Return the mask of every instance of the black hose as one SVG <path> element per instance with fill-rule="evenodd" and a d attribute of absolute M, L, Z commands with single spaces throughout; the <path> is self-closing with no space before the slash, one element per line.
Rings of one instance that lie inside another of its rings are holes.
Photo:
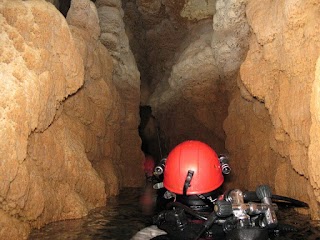
<path fill-rule="evenodd" d="M 287 224 L 281 224 L 283 223 L 279 224 L 278 225 L 276 229 L 282 232 L 297 232 L 298 230 L 297 228 L 291 225 Z"/>
<path fill-rule="evenodd" d="M 280 201 L 284 201 L 294 206 L 295 207 L 309 207 L 309 205 L 307 203 L 303 202 L 302 201 L 287 197 L 278 195 L 272 195 L 271 199 L 274 200 Z M 246 192 L 244 192 L 243 195 L 245 201 L 259 201 L 261 200 L 257 197 L 256 192 L 250 191 Z"/>
<path fill-rule="evenodd" d="M 291 204 L 296 207 L 304 207 L 308 208 L 310 206 L 307 203 L 291 198 L 283 196 L 276 195 L 272 195 L 272 200 L 276 200 L 285 201 Z"/>
<path fill-rule="evenodd" d="M 198 240 L 205 232 L 205 231 L 209 229 L 218 217 L 217 216 L 214 211 L 208 216 L 208 218 L 203 225 L 202 229 L 201 230 L 198 234 L 194 240 Z"/>
<path fill-rule="evenodd" d="M 193 216 L 199 219 L 204 220 L 206 221 L 207 219 L 208 218 L 204 216 L 195 211 L 189 207 L 179 202 L 171 202 L 166 205 L 167 210 L 168 209 L 169 209 L 173 207 L 179 207 L 183 209 L 188 213 Z"/>

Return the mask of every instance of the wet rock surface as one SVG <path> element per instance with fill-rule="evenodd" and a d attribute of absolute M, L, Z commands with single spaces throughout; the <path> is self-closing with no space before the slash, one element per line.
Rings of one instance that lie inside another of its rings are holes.
<path fill-rule="evenodd" d="M 54 240 L 73 239 L 107 239 L 122 240 L 129 239 L 136 233 L 143 228 L 152 224 L 152 216 L 143 214 L 139 205 L 139 200 L 143 191 L 138 188 L 126 188 L 120 192 L 119 196 L 109 199 L 107 206 L 92 210 L 87 217 L 76 220 L 70 220 L 52 223 L 38 230 L 34 230 L 29 236 L 29 240 L 46 239 Z M 283 224 L 289 224 L 299 230 L 297 232 L 283 233 L 276 234 L 270 238 L 273 240 L 320 240 L 320 221 L 311 221 L 309 215 L 302 215 L 290 208 L 285 208 L 279 205 L 279 211 L 277 214 L 279 221 Z"/>

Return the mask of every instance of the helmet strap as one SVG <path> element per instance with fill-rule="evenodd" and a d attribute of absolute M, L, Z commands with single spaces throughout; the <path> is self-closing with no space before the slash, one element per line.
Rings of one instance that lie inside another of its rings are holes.
<path fill-rule="evenodd" d="M 189 170 L 188 169 L 188 173 L 185 180 L 183 190 L 183 194 L 185 195 L 187 194 L 187 190 L 191 185 L 190 183 L 192 179 L 194 172 L 195 171 Z"/>

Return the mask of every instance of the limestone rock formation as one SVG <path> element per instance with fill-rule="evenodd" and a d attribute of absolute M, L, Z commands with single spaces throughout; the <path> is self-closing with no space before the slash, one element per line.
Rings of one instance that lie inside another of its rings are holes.
<path fill-rule="evenodd" d="M 150 67 L 142 73 L 142 91 L 150 91 L 143 94 L 143 102 L 150 105 L 156 121 L 146 127 L 149 140 L 157 138 L 148 135 L 158 134 L 150 129 L 160 127 L 163 141 L 169 150 L 182 140 L 193 138 L 203 140 L 210 144 L 217 152 L 226 150 L 230 153 L 233 175 L 226 187 L 238 187 L 254 189 L 259 184 L 269 184 L 276 193 L 296 198 L 310 203 L 312 218 L 319 218 L 319 185 L 318 164 L 316 160 L 318 130 L 316 79 L 315 65 L 319 55 L 319 2 L 312 0 L 304 1 L 290 0 L 283 2 L 267 1 L 263 3 L 251 0 L 242 0 L 214 1 L 213 22 L 206 16 L 209 11 L 202 11 L 201 0 L 197 9 L 192 1 L 162 1 L 161 7 L 157 1 L 133 1 L 127 0 L 124 8 L 127 18 L 134 20 L 135 25 L 127 28 L 133 38 L 133 50 L 140 47 L 138 39 L 145 44 L 148 51 L 135 51 L 138 60 L 146 56 Z M 205 13 L 202 18 L 197 16 L 199 12 Z M 287 182 L 296 182 L 291 187 Z M 140 64 L 146 63 L 141 59 Z M 140 28 L 139 34 L 135 33 Z M 176 28 L 178 33 L 172 30 Z"/>
<path fill-rule="evenodd" d="M 220 80 L 217 68 L 215 64 L 211 47 L 211 42 L 212 32 L 201 35 L 198 39 L 191 43 L 181 54 L 173 68 L 167 84 L 166 82 L 159 84 L 150 101 L 152 108 L 153 106 L 154 113 L 167 137 L 167 142 L 169 149 L 185 139 L 196 139 L 204 141 L 213 146 L 219 151 L 224 150 L 223 141 L 224 136 L 221 125 L 217 124 L 222 122 L 226 115 L 227 111 L 226 106 L 216 103 L 220 101 L 225 102 L 224 88 L 223 84 Z M 210 106 L 214 107 L 209 111 Z"/>
<path fill-rule="evenodd" d="M 100 20 L 101 34 L 100 40 L 107 48 L 110 52 L 114 64 L 113 81 L 119 94 L 122 107 L 119 122 L 121 123 L 119 133 L 121 141 L 120 144 L 121 155 L 117 164 L 120 168 L 120 172 L 121 176 L 120 181 L 121 186 L 141 186 L 144 180 L 144 176 L 142 172 L 142 167 L 143 154 L 141 150 L 141 140 L 138 134 L 139 118 L 140 92 L 140 75 L 133 55 L 130 48 L 128 38 L 126 34 L 123 19 L 123 13 L 120 0 L 97 0 L 96 3 Z"/>
<path fill-rule="evenodd" d="M 200 4 L 198 13 L 202 12 L 202 17 L 185 16 L 185 9 L 195 6 L 193 1 L 187 1 L 181 7 L 179 18 L 173 12 L 171 17 L 167 20 L 174 24 L 178 23 L 188 28 L 180 30 L 186 32 L 173 42 L 162 40 L 162 48 L 170 49 L 171 45 L 176 45 L 175 54 L 170 60 L 166 61 L 167 73 L 153 71 L 154 79 L 161 79 L 151 97 L 149 102 L 164 134 L 166 143 L 170 149 L 180 142 L 187 139 L 196 139 L 204 141 L 211 145 L 218 152 L 225 152 L 224 142 L 225 136 L 222 124 L 228 113 L 229 96 L 234 89 L 239 68 L 248 47 L 249 28 L 246 21 L 245 12 L 246 1 L 218 1 L 213 3 L 217 5 L 216 11 L 210 11 L 210 3 L 207 7 L 206 11 L 202 11 Z M 149 31 L 160 32 L 161 28 L 157 25 Z M 163 30 L 163 39 L 173 34 Z M 160 63 L 156 61 L 151 61 L 155 66 L 155 70 Z M 214 23 L 211 21 L 215 12 Z M 151 36 L 147 34 L 153 44 Z M 199 19 L 195 23 L 193 19 Z"/>
<path fill-rule="evenodd" d="M 31 228 L 40 227 L 47 223 L 54 221 L 81 217 L 87 214 L 90 209 L 104 205 L 108 196 L 119 193 L 121 168 L 117 167 L 121 156 L 121 129 L 122 103 L 112 77 L 113 67 L 112 58 L 99 40 L 100 32 L 99 21 L 95 5 L 87 0 L 73 1 L 66 21 L 53 5 L 44 1 L 1 1 L 0 6 L 0 24 L 2 29 L 0 50 L 1 94 L 1 125 L 3 140 L 0 144 L 1 157 L 0 166 L 0 227 L 0 239 L 26 239 Z M 139 175 L 142 171 L 136 170 Z"/>
<path fill-rule="evenodd" d="M 113 149 L 119 149 L 121 139 L 118 135 L 120 126 L 120 111 L 121 106 L 118 93 L 112 81 L 112 77 L 113 65 L 112 60 L 107 50 L 99 40 L 100 33 L 99 20 L 96 8 L 92 2 L 85 0 L 73 1 L 67 16 L 67 20 L 79 51 L 81 53 L 86 71 L 84 85 L 77 93 L 66 100 L 62 114 L 62 118 L 70 128 L 73 133 L 78 135 L 79 141 L 83 143 L 87 157 L 106 184 L 105 189 L 107 196 L 117 194 L 119 189 L 119 170 L 116 166 L 120 158 L 120 151 L 110 151 Z"/>
<path fill-rule="evenodd" d="M 320 199 L 319 188 L 320 190 L 319 184 L 320 180 L 319 177 L 320 168 L 318 156 L 319 156 L 319 151 L 320 147 L 319 143 L 320 127 L 319 129 L 320 124 L 319 113 L 320 115 L 319 100 L 319 91 L 320 69 L 320 62 L 319 57 L 316 65 L 315 80 L 312 86 L 311 99 L 310 108 L 311 116 L 310 139 L 310 143 L 308 151 L 308 155 L 309 159 L 308 164 L 308 171 L 310 175 L 310 182 L 312 187 L 313 188 L 309 187 L 308 192 L 312 198 L 313 192 L 317 201 L 312 201 L 312 210 L 318 211 L 318 214 L 314 214 L 315 218 L 319 218 L 319 205 Z"/>
<path fill-rule="evenodd" d="M 319 97 L 320 63 L 319 57 L 320 43 L 320 3 L 316 0 L 286 0 L 282 1 L 228 0 L 203 1 L 187 0 L 121 0 L 74 0 L 65 19 L 52 4 L 59 6 L 60 1 L 52 0 L 44 1 L 0 0 L 0 76 L 0 108 L 2 140 L 0 144 L 0 239 L 26 239 L 31 229 L 53 221 L 82 217 L 91 209 L 105 204 L 107 196 L 116 195 L 121 187 L 140 186 L 143 182 L 141 140 L 138 135 L 140 102 L 148 111 L 149 122 L 144 125 L 144 138 L 148 140 L 153 153 L 159 154 L 159 145 L 164 155 L 177 144 L 190 138 L 205 141 L 219 153 L 227 151 L 231 159 L 232 175 L 225 188 L 253 189 L 260 184 L 269 184 L 274 192 L 308 202 L 312 218 L 319 219 L 320 188 L 319 139 L 320 134 Z"/>
<path fill-rule="evenodd" d="M 185 18 L 188 18 L 188 20 L 199 20 L 214 16 L 215 10 L 215 1 L 199 0 L 187 0 L 184 5 L 180 15 Z"/>
<path fill-rule="evenodd" d="M 312 107 L 314 113 L 310 112 L 311 95 L 315 80 L 315 70 L 316 62 L 319 56 L 319 12 L 320 4 L 316 1 L 309 0 L 305 1 L 293 1 L 281 2 L 267 1 L 263 2 L 249 1 L 247 8 L 248 21 L 253 32 L 250 41 L 250 48 L 245 61 L 241 67 L 241 80 L 239 84 L 241 91 L 246 94 L 242 97 L 237 97 L 230 106 L 230 114 L 225 124 L 225 128 L 227 135 L 227 147 L 237 161 L 244 161 L 239 158 L 245 159 L 243 164 L 247 170 L 240 166 L 236 167 L 238 176 L 255 174 L 252 180 L 261 182 L 266 180 L 273 184 L 277 193 L 286 195 L 310 202 L 313 208 L 311 212 L 313 218 L 319 218 L 320 214 L 318 209 L 319 193 L 317 167 L 313 158 L 307 156 L 314 156 L 314 150 L 310 149 L 311 135 L 314 141 L 316 132 L 312 132 L 310 137 L 312 120 L 317 118 L 310 114 L 318 114 L 314 111 L 316 103 Z M 246 117 L 237 110 L 242 105 L 246 105 L 249 110 Z M 269 172 L 269 175 L 256 173 L 262 163 Z M 314 128 L 318 121 L 314 121 Z M 261 122 L 253 125 L 252 122 Z M 238 128 L 234 127 L 236 121 Z"/>
<path fill-rule="evenodd" d="M 1 157 L 0 176 L 1 213 L 4 217 L 0 219 L 2 227 L 0 234 L 2 239 L 9 239 L 21 234 L 21 238 L 26 238 L 29 230 L 28 220 L 36 223 L 37 218 L 43 213 L 45 203 L 57 189 L 53 188 L 48 192 L 42 187 L 44 183 L 39 175 L 35 174 L 29 169 L 30 164 L 36 166 L 28 156 L 29 139 L 47 130 L 57 116 L 62 103 L 67 96 L 76 92 L 83 83 L 84 74 L 82 60 L 76 48 L 66 22 L 52 5 L 44 2 L 3 1 L 0 6 L 1 16 L 1 27 L 3 31 L 1 37 L 1 93 L 1 125 L 3 140 L 0 144 Z M 51 163 L 56 160 L 55 155 L 47 156 Z M 46 144 L 42 141 L 41 146 L 43 150 L 47 149 Z M 66 188 L 62 192 L 66 193 L 68 184 L 62 179 Z M 65 204 L 61 204 L 61 210 Z"/>

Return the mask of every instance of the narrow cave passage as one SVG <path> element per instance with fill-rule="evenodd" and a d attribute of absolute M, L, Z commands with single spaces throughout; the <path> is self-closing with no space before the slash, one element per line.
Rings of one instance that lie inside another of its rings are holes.
<path fill-rule="evenodd" d="M 152 109 L 152 117 L 146 131 L 140 128 L 140 136 L 142 136 L 143 146 L 149 144 L 152 152 L 159 160 L 159 152 L 162 151 L 161 155 L 167 154 L 169 150 L 182 141 L 190 139 L 202 140 L 213 146 L 219 152 L 225 152 L 225 136 L 222 125 L 227 113 L 229 102 L 228 95 L 230 93 L 228 80 L 221 77 L 218 70 L 210 63 L 213 59 L 211 47 L 212 31 L 212 13 L 208 12 L 200 21 L 190 22 L 172 10 L 181 8 L 180 3 L 163 5 L 152 4 L 127 0 L 122 2 L 126 31 L 129 37 L 129 43 L 135 57 L 140 74 L 141 86 L 141 101 L 140 113 L 142 117 L 141 126 L 145 124 L 143 116 L 145 109 Z M 187 62 L 190 62 L 193 66 L 189 66 Z"/>
<path fill-rule="evenodd" d="M 280 100 L 274 92 L 287 92 L 275 82 L 275 91 L 270 92 L 262 80 L 254 82 L 253 73 L 256 79 L 269 79 L 260 72 L 252 60 L 256 56 L 250 52 L 250 47 L 257 48 L 255 44 L 250 42 L 253 32 L 248 20 L 255 17 L 247 14 L 246 3 L 235 5 L 228 2 L 222 8 L 217 0 L 200 13 L 193 10 L 197 7 L 189 4 L 190 10 L 181 1 L 171 2 L 125 0 L 121 2 L 125 32 L 128 37 L 128 41 L 140 74 L 140 116 L 152 109 L 152 118 L 154 123 L 147 127 L 146 134 L 142 128 L 145 123 L 141 120 L 140 131 L 143 150 L 146 144 L 159 159 L 160 151 L 158 137 L 163 150 L 167 152 L 183 140 L 194 139 L 204 141 L 214 148 L 218 153 L 229 152 L 234 166 L 234 176 L 239 187 L 254 188 L 256 184 L 266 182 L 276 191 L 300 198 L 308 202 L 315 198 L 307 194 L 297 194 L 304 185 L 309 185 L 305 168 L 291 167 L 291 163 L 307 157 L 308 131 L 311 122 L 306 113 L 306 119 L 300 119 L 297 115 L 281 113 L 282 108 L 290 103 L 290 97 Z M 115 40 L 102 31 L 102 41 L 116 57 Z M 298 179 L 303 183 L 290 190 L 280 183 L 284 181 L 283 175 L 290 179 Z M 310 122 L 304 128 L 303 133 L 296 136 L 295 124 L 302 120 Z M 273 79 L 286 79 L 290 77 L 281 75 L 280 66 L 269 71 L 277 73 Z M 307 69 L 300 75 L 301 79 L 314 79 L 305 76 L 313 75 L 312 69 Z M 112 4 L 103 5 L 99 0 L 96 5 L 111 10 Z M 317 55 L 312 53 L 307 61 L 316 62 Z M 309 95 L 302 100 L 307 106 L 310 99 Z M 279 110 L 274 110 L 265 104 L 274 104 Z M 281 44 L 281 32 L 279 32 L 276 43 Z M 103 15 L 104 19 L 113 22 L 114 18 Z M 296 103 L 301 112 L 305 112 L 301 104 Z M 297 87 L 293 84 L 289 88 L 295 92 Z M 273 172 L 273 176 L 266 172 L 266 168 Z M 101 29 L 108 29 L 103 23 Z M 269 68 L 262 64 L 261 68 Z M 218 8 L 212 7 L 217 3 Z M 291 123 L 290 117 L 295 118 Z M 312 11 L 306 8 L 306 12 Z M 257 29 L 261 26 L 257 24 Z"/>
<path fill-rule="evenodd" d="M 212 24 L 209 18 L 213 15 L 209 10 L 201 21 L 190 23 L 175 12 L 169 12 L 177 7 L 181 7 L 179 3 L 171 5 L 156 4 L 152 6 L 157 9 L 149 9 L 148 3 L 138 2 L 131 0 L 122 1 L 122 7 L 124 11 L 124 21 L 126 33 L 129 37 L 129 43 L 140 74 L 140 118 L 139 135 L 142 141 L 141 151 L 151 153 L 158 160 L 168 154 L 169 150 L 182 141 L 189 139 L 201 140 L 209 143 L 219 152 L 227 152 L 224 145 L 225 136 L 222 126 L 223 122 L 227 115 L 227 110 L 229 103 L 227 85 L 233 86 L 229 83 L 224 83 L 225 79 L 220 77 L 212 66 L 207 67 L 208 62 L 212 61 L 210 53 L 204 52 L 207 58 L 198 64 L 206 66 L 204 71 L 197 73 L 198 69 L 191 69 L 190 78 L 186 83 L 182 82 L 178 85 L 187 84 L 177 89 L 169 89 L 169 98 L 164 102 L 154 103 L 155 99 L 160 98 L 162 94 L 168 94 L 162 89 L 168 87 L 168 83 L 176 79 L 169 79 L 173 66 L 178 65 L 180 56 L 192 59 L 194 55 L 184 56 L 185 49 L 202 48 L 210 48 L 212 31 L 210 29 Z M 57 6 L 64 16 L 67 14 L 71 1 L 65 1 Z M 106 46 L 110 45 L 110 40 L 106 39 Z M 149 113 L 153 106 L 155 114 Z M 96 6 L 105 6 L 98 1 Z M 110 48 L 111 52 L 116 49 Z M 198 79 L 192 75 L 197 75 Z"/>
<path fill-rule="evenodd" d="M 283 36 L 293 39 L 298 38 L 301 45 L 307 39 L 292 31 L 290 23 L 285 20 L 283 9 L 270 3 L 271 11 L 259 10 L 259 17 L 254 13 L 257 8 L 251 1 L 234 4 L 230 2 L 214 1 L 216 8 L 206 7 L 216 10 L 198 12 L 193 10 L 200 6 L 186 5 L 179 1 L 165 3 L 142 1 L 123 1 L 124 19 L 129 38 L 129 42 L 141 74 L 141 104 L 149 106 L 163 133 L 163 138 L 169 151 L 179 143 L 187 139 L 196 139 L 207 143 L 219 153 L 226 152 L 231 156 L 230 162 L 233 167 L 233 179 L 227 187 L 235 187 L 253 189 L 260 184 L 268 184 L 275 192 L 297 198 L 310 203 L 318 209 L 311 213 L 315 219 L 319 212 L 319 203 L 315 196 L 305 189 L 305 185 L 314 189 L 316 180 L 309 181 L 309 174 L 314 175 L 313 171 L 300 164 L 314 154 L 309 151 L 311 118 L 306 106 L 310 106 L 312 88 L 315 70 L 295 61 L 296 57 L 304 55 L 301 47 L 296 46 L 293 53 L 291 43 L 283 40 Z M 292 24 L 303 31 L 304 27 L 299 27 L 294 15 L 295 9 L 303 9 L 302 15 L 314 14 L 316 10 L 311 8 L 306 4 L 293 4 L 289 14 L 292 18 Z M 312 38 L 306 47 L 311 54 L 303 59 L 316 65 L 318 54 L 311 53 L 313 47 L 319 48 L 316 38 Z M 285 31 L 279 29 L 272 36 L 272 27 L 265 28 L 263 19 L 269 19 L 276 27 L 275 16 L 283 20 Z M 300 86 L 310 90 L 303 96 L 300 103 L 294 95 L 298 95 Z M 297 73 L 290 63 L 297 63 L 301 72 Z M 290 188 L 286 183 L 291 181 L 300 183 Z M 282 51 L 281 45 L 286 46 L 288 50 Z M 315 21 L 310 23 L 309 27 L 317 25 Z M 268 45 L 268 39 L 272 39 L 272 44 Z M 283 62 L 284 55 L 288 61 Z M 315 160 L 310 160 L 315 166 Z M 282 67 L 287 70 L 284 74 Z"/>
<path fill-rule="evenodd" d="M 304 210 L 306 219 L 320 219 L 319 176 L 320 123 L 319 112 L 320 46 L 319 35 L 320 4 L 313 0 L 292 0 L 259 2 L 252 0 L 177 0 L 125 0 L 17 1 L 3 0 L 0 4 L 0 24 L 2 28 L 0 49 L 1 89 L 1 127 L 4 141 L 0 142 L 0 224 L 5 230 L 0 232 L 0 239 L 26 239 L 32 230 L 60 220 L 85 218 L 90 227 L 90 213 L 95 209 L 107 206 L 111 216 L 128 207 L 134 217 L 139 209 L 136 205 L 130 205 L 130 201 L 140 202 L 138 188 L 144 186 L 146 181 L 142 166 L 144 158 L 143 153 L 150 153 L 158 161 L 169 153 L 177 144 L 190 139 L 199 140 L 207 144 L 218 153 L 229 153 L 232 172 L 231 180 L 223 186 L 228 189 L 256 189 L 257 185 L 268 184 L 274 193 L 307 202 L 311 208 Z M 100 227 L 108 221 L 98 213 L 96 233 L 101 237 Z M 133 189 L 137 195 L 123 195 L 123 190 Z M 130 200 L 119 204 L 119 197 Z M 119 212 L 121 217 L 126 218 L 126 211 Z M 316 230 L 310 239 L 318 239 Z M 288 218 L 296 217 L 294 212 Z"/>
<path fill-rule="evenodd" d="M 164 133 L 160 130 L 160 125 L 152 114 L 152 110 L 150 106 L 140 106 L 140 116 L 139 135 L 142 141 L 141 145 L 141 149 L 144 153 L 144 154 L 153 156 L 157 164 L 162 158 L 168 156 L 168 151 L 164 137 Z"/>
<path fill-rule="evenodd" d="M 212 1 L 216 8 L 208 6 L 207 11 L 196 12 L 197 7 L 188 1 L 188 5 L 183 5 L 183 1 L 167 2 L 126 0 L 122 2 L 124 13 L 124 20 L 129 38 L 129 42 L 141 74 L 141 105 L 150 107 L 157 127 L 161 129 L 162 139 L 168 152 L 179 143 L 188 139 L 196 139 L 207 143 L 218 153 L 227 153 L 231 155 L 230 163 L 233 167 L 232 180 L 225 186 L 249 189 L 255 189 L 258 184 L 268 184 L 275 192 L 305 201 L 319 208 L 319 203 L 311 193 L 305 190 L 305 186 L 315 185 L 308 180 L 308 170 L 295 164 L 309 158 L 308 152 L 310 119 L 304 106 L 308 106 L 311 96 L 307 94 L 303 96 L 302 101 L 305 105 L 295 100 L 283 84 L 296 93 L 300 83 L 310 90 L 315 70 L 301 66 L 302 71 L 298 74 L 291 74 L 294 70 L 290 65 L 290 60 L 285 64 L 288 71 L 284 76 L 281 69 L 283 54 L 295 60 L 294 55 L 303 55 L 301 48 L 295 48 L 295 52 L 288 51 L 282 52 L 277 44 L 284 45 L 290 49 L 291 45 L 283 40 L 283 35 L 288 36 L 280 30 L 277 33 L 271 49 L 264 45 L 273 30 L 265 27 L 262 23 L 255 22 L 255 4 L 249 1 L 236 4 L 220 1 Z M 282 19 L 283 15 L 272 11 L 261 11 L 262 16 L 270 20 L 275 15 Z M 313 14 L 315 10 L 304 4 L 294 6 L 291 13 L 300 7 L 304 9 L 306 15 Z M 298 37 L 301 43 L 305 42 L 305 37 L 297 36 L 288 23 L 286 31 L 290 32 L 290 38 L 294 39 Z M 147 139 L 157 139 L 157 132 L 148 128 L 147 138 L 142 137 L 144 146 Z M 311 54 L 307 59 L 316 65 L 318 54 Z M 285 184 L 291 181 L 300 183 L 290 188 Z M 305 80 L 310 83 L 292 82 L 298 78 Z M 309 124 L 303 124 L 303 130 L 296 126 L 302 122 Z M 294 106 L 298 106 L 299 114 L 295 114 Z M 310 214 L 316 219 L 319 211 Z M 313 46 L 319 47 L 316 41 L 311 40 Z M 145 136 L 141 128 L 140 136 Z M 274 84 L 271 91 L 269 83 Z M 271 4 L 274 10 L 279 8 Z M 314 21 L 310 26 L 318 25 Z M 277 55 L 274 51 L 279 51 Z"/>

